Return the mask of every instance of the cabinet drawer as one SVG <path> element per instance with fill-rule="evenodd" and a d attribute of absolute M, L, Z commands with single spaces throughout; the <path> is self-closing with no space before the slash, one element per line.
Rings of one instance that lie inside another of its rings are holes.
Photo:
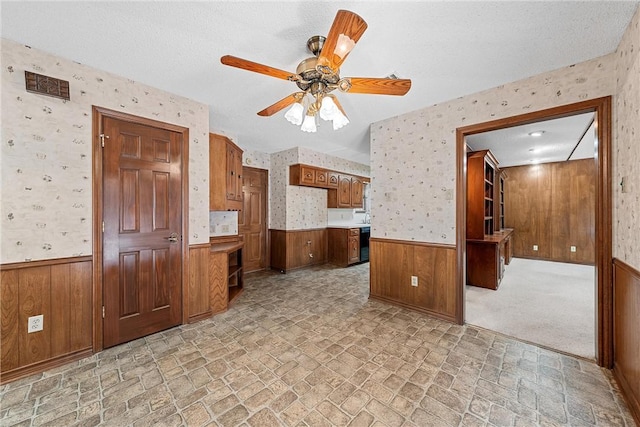
<path fill-rule="evenodd" d="M 349 234 L 352 236 L 359 236 L 360 232 L 360 229 L 358 228 L 354 229 L 350 229 L 349 231 L 351 232 Z"/>

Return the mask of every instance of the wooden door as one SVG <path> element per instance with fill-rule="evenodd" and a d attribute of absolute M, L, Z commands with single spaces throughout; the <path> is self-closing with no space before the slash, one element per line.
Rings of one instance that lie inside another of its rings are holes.
<path fill-rule="evenodd" d="M 102 122 L 105 139 L 103 155 L 103 292 L 104 318 L 103 345 L 108 347 L 181 324 L 182 304 L 182 246 L 181 242 L 182 212 L 182 134 L 171 131 L 105 117 Z"/>
<path fill-rule="evenodd" d="M 266 170 L 244 167 L 242 171 L 243 183 L 243 209 L 238 213 L 239 233 L 243 238 L 245 244 L 243 252 L 244 271 L 249 272 L 266 269 L 267 265 L 267 205 L 268 183 L 268 173 Z"/>

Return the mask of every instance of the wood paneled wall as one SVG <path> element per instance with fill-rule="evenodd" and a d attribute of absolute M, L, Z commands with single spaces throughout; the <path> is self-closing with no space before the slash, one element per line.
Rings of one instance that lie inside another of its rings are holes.
<path fill-rule="evenodd" d="M 271 268 L 285 272 L 289 270 L 320 264 L 327 263 L 328 256 L 327 229 L 289 230 L 280 230 L 270 229 L 271 255 Z"/>
<path fill-rule="evenodd" d="M 590 158 L 581 160 L 504 168 L 508 175 L 505 185 L 505 227 L 514 229 L 513 250 L 515 257 L 532 258 L 563 262 L 594 265 L 595 261 L 595 186 L 597 177 L 595 160 Z M 570 252 L 570 246 L 576 246 L 576 252 Z M 538 251 L 533 250 L 533 245 L 538 245 Z"/>
<path fill-rule="evenodd" d="M 189 279 L 188 305 L 187 307 L 189 324 L 212 315 L 212 311 L 209 297 L 210 293 L 209 288 L 209 264 L 210 244 L 203 245 L 194 245 L 189 247 Z"/>
<path fill-rule="evenodd" d="M 615 258 L 613 264 L 614 288 L 614 365 L 613 369 L 614 375 L 624 394 L 630 409 L 638 425 L 640 425 L 640 271 Z"/>
<path fill-rule="evenodd" d="M 0 370 L 2 383 L 74 360 L 92 353 L 92 264 L 91 257 L 79 257 L 75 258 L 8 264 L 1 266 L 0 288 L 1 302 L 0 312 L 1 330 L 1 349 Z M 27 333 L 28 317 L 43 315 L 43 331 Z"/>
<path fill-rule="evenodd" d="M 444 245 L 372 238 L 370 242 L 370 297 L 421 311 L 452 322 L 456 321 L 455 315 L 456 301 L 456 248 L 452 245 Z M 418 287 L 411 286 L 411 276 L 418 276 Z"/>

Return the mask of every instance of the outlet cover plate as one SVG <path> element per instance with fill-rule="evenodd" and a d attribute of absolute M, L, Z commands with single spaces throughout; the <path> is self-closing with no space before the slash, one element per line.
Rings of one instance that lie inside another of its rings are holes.
<path fill-rule="evenodd" d="M 38 315 L 36 316 L 32 316 L 28 318 L 28 333 L 38 332 L 43 330 L 43 315 Z"/>
<path fill-rule="evenodd" d="M 575 253 L 577 250 L 576 246 L 570 246 L 570 251 L 573 253 Z"/>
<path fill-rule="evenodd" d="M 533 245 L 533 251 L 538 251 L 538 245 Z"/>
<path fill-rule="evenodd" d="M 418 286 L 418 277 L 416 276 L 411 276 L 411 286 L 416 287 Z"/>

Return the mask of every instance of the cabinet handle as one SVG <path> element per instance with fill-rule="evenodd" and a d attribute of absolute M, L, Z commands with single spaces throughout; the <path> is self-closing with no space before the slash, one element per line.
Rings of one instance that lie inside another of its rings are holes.
<path fill-rule="evenodd" d="M 234 174 L 234 172 L 232 171 L 230 171 L 231 176 L 235 175 Z"/>

